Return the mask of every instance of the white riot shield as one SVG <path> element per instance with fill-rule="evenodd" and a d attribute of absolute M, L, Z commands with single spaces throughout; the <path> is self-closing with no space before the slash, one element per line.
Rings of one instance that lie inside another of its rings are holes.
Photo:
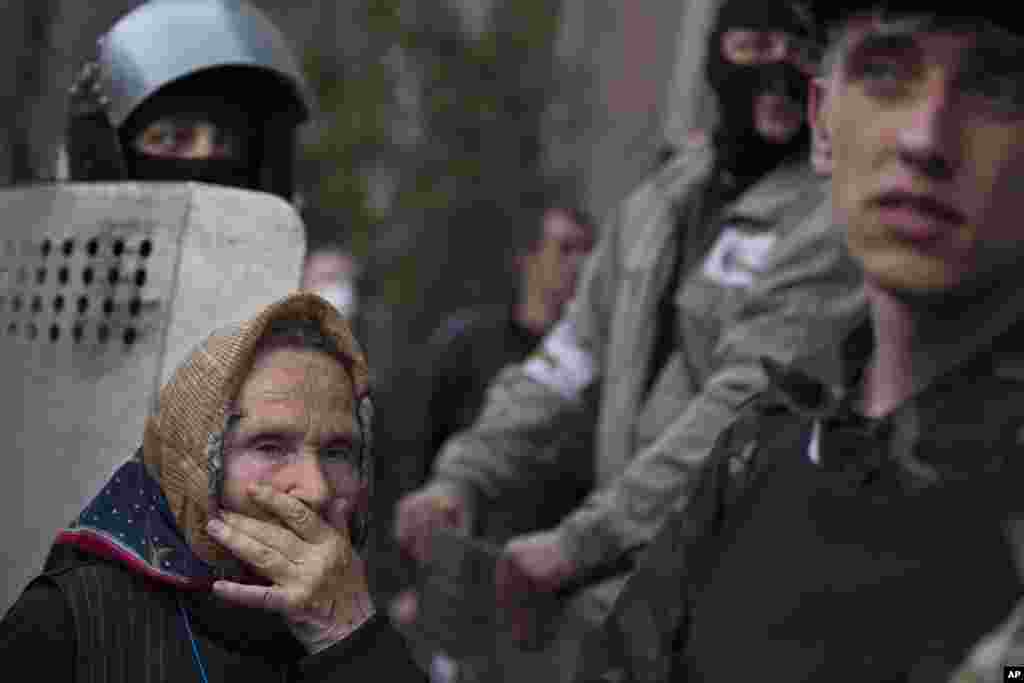
<path fill-rule="evenodd" d="M 140 446 L 145 420 L 162 385 L 191 350 L 217 327 L 249 318 L 266 305 L 291 293 L 299 282 L 305 237 L 299 217 L 289 204 L 270 194 L 190 183 L 119 183 L 44 186 L 0 191 L 0 214 L 5 219 L 0 239 L 0 376 L 3 380 L 0 425 L 7 453 L 0 481 L 0 536 L 4 544 L 4 580 L 0 614 L 13 603 L 29 578 L 39 571 L 57 531 L 73 519 L 114 470 Z"/>

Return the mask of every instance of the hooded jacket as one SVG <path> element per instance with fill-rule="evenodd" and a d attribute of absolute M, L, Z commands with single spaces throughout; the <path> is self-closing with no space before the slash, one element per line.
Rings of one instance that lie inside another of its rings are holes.
<path fill-rule="evenodd" d="M 9 664 L 20 662 L 47 680 L 100 681 L 190 680 L 313 681 L 332 675 L 383 676 L 388 680 L 422 680 L 400 637 L 382 616 L 375 616 L 340 643 L 309 657 L 279 615 L 223 604 L 208 591 L 215 579 L 237 575 L 239 562 L 206 535 L 205 525 L 218 509 L 223 477 L 223 447 L 229 402 L 236 397 L 249 372 L 258 343 L 276 324 L 286 321 L 313 321 L 345 366 L 353 382 L 362 440 L 359 467 L 364 482 L 372 482 L 371 409 L 367 364 L 346 323 L 330 305 L 311 293 L 298 293 L 272 305 L 248 322 L 214 333 L 185 360 L 162 391 L 154 414 L 147 420 L 140 450 L 114 473 L 109 482 L 73 522 L 59 534 L 43 574 L 34 580 L 0 623 L 0 650 Z M 366 516 L 353 529 L 355 546 L 366 536 Z"/>

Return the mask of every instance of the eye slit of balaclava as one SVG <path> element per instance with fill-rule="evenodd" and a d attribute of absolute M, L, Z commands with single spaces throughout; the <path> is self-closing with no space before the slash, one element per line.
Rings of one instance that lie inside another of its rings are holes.
<path fill-rule="evenodd" d="M 198 74 L 168 85 L 149 98 L 132 114 L 119 131 L 127 179 L 146 181 L 193 181 L 258 190 L 262 150 L 263 124 L 253 112 L 259 109 L 245 102 L 224 100 L 223 92 L 245 92 L 247 87 L 239 86 L 237 80 L 251 79 L 255 76 L 239 70 L 224 68 Z M 182 124 L 195 121 L 208 122 L 234 140 L 234 153 L 220 157 L 196 158 L 148 154 L 137 145 L 141 135 L 154 124 L 178 122 Z M 229 86 L 229 79 L 236 82 Z"/>

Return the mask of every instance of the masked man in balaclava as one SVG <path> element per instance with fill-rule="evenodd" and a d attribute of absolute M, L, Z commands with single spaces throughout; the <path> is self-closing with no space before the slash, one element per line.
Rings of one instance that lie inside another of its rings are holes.
<path fill-rule="evenodd" d="M 32 582 L 0 623 L 0 653 L 7 667 L 46 681 L 104 682 L 153 681 L 220 681 L 425 680 L 405 651 L 404 642 L 375 608 L 368 590 L 361 552 L 367 535 L 369 492 L 372 479 L 371 418 L 367 365 L 347 325 L 332 306 L 312 293 L 299 293 L 266 308 L 251 321 L 213 334 L 181 365 L 161 393 L 157 409 L 147 421 L 139 451 L 116 471 L 102 490 L 59 535 L 44 572 Z"/>
<path fill-rule="evenodd" d="M 244 2 L 221 0 L 152 0 L 120 18 L 99 40 L 97 56 L 83 67 L 71 91 L 65 144 L 72 181 L 197 181 L 269 192 L 291 202 L 294 191 L 295 130 L 310 117 L 312 102 L 298 62 L 281 33 L 262 13 Z"/>
<path fill-rule="evenodd" d="M 633 554 L 652 538 L 720 432 L 736 414 L 737 407 L 763 385 L 762 355 L 783 361 L 836 341 L 862 303 L 857 275 L 843 266 L 841 248 L 830 229 L 831 217 L 818 215 L 826 194 L 808 164 L 809 134 L 804 112 L 816 45 L 812 19 L 797 2 L 730 0 L 721 8 L 708 45 L 707 77 L 718 99 L 722 117 L 709 145 L 692 147 L 645 182 L 615 210 L 586 266 L 574 301 L 532 359 L 506 370 L 492 385 L 487 405 L 473 427 L 449 440 L 439 456 L 432 481 L 398 503 L 395 532 L 401 545 L 418 560 L 428 560 L 433 530 L 446 527 L 472 532 L 487 509 L 501 504 L 500 497 L 532 483 L 562 451 L 563 423 L 595 401 L 595 491 L 554 529 L 515 538 L 505 545 L 497 566 L 498 602 L 509 611 L 514 634 L 529 638 L 531 598 L 589 584 L 630 568 Z M 616 577 L 582 593 L 576 603 L 594 621 L 605 615 L 622 580 Z M 404 595 L 395 612 L 407 619 L 416 614 L 416 601 Z M 575 661 L 569 654 L 553 659 Z"/>

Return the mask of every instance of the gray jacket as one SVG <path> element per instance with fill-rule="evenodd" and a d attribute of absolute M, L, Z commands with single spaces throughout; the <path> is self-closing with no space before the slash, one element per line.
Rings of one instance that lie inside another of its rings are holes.
<path fill-rule="evenodd" d="M 764 379 L 756 358 L 766 355 L 785 362 L 840 339 L 863 306 L 859 277 L 846 260 L 840 241 L 826 216 L 824 187 L 806 163 L 784 165 L 761 180 L 716 216 L 714 226 L 677 225 L 678 208 L 700 188 L 712 165 L 710 148 L 694 149 L 635 190 L 612 215 L 587 265 L 571 308 L 531 359 L 506 369 L 491 386 L 484 410 L 474 427 L 448 440 L 435 466 L 437 478 L 456 484 L 475 501 L 490 500 L 539 476 L 559 457 L 563 426 L 581 412 L 594 384 L 601 388 L 595 440 L 596 492 L 559 526 L 566 550 L 586 572 L 649 542 L 680 497 L 694 466 L 705 458 L 716 436 L 734 416 L 736 405 L 763 387 Z M 671 282 L 680 235 L 687 237 L 676 295 L 676 347 L 652 381 L 651 366 L 662 294 Z"/>

